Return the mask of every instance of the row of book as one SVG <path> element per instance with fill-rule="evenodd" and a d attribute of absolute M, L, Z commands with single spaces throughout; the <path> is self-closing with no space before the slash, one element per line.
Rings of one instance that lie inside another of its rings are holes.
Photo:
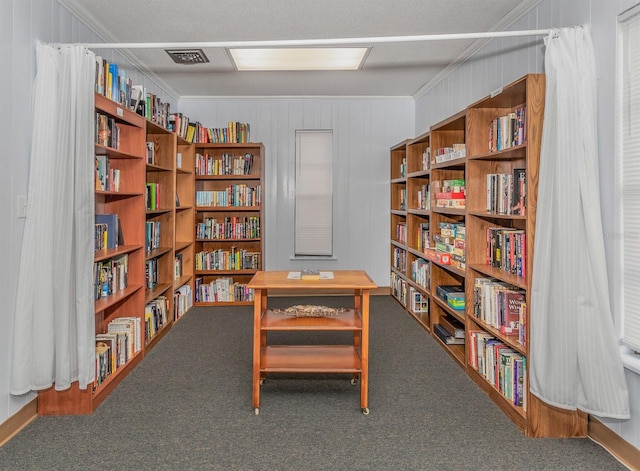
<path fill-rule="evenodd" d="M 405 178 L 407 175 L 407 160 L 404 156 L 400 165 L 400 176 L 401 178 Z"/>
<path fill-rule="evenodd" d="M 431 151 L 430 147 L 426 147 L 423 152 L 422 158 L 421 167 L 422 170 L 426 170 L 430 169 L 431 165 Z"/>
<path fill-rule="evenodd" d="M 461 285 L 438 285 L 436 288 L 436 295 L 442 300 L 446 302 L 448 306 L 457 311 L 464 311 L 466 306 L 465 293 L 465 288 Z"/>
<path fill-rule="evenodd" d="M 231 239 L 235 240 L 252 239 L 260 238 L 260 227 L 261 225 L 259 216 L 250 216 L 246 217 L 234 216 L 232 217 L 225 217 L 221 220 L 214 218 L 205 217 L 202 223 L 196 223 L 196 239 L 209 240 L 220 240 Z"/>
<path fill-rule="evenodd" d="M 396 269 L 402 272 L 406 272 L 407 262 L 407 255 L 404 249 L 398 247 L 394 247 L 393 250 L 392 266 Z"/>
<path fill-rule="evenodd" d="M 156 162 L 155 143 L 150 141 L 146 143 L 146 153 L 145 162 L 148 164 L 155 165 Z"/>
<path fill-rule="evenodd" d="M 409 286 L 409 307 L 414 314 L 429 314 L 429 297 L 411 286 Z"/>
<path fill-rule="evenodd" d="M 232 277 L 219 277 L 206 284 L 202 278 L 196 278 L 195 283 L 196 288 L 195 292 L 196 298 L 196 302 L 252 302 L 254 299 L 254 293 L 252 289 L 248 288 L 245 283 L 235 282 Z"/>
<path fill-rule="evenodd" d="M 196 156 L 195 169 L 196 175 L 251 175 L 253 168 L 253 153 L 247 153 L 237 156 L 232 153 L 222 153 L 219 158 L 205 153 L 204 155 L 197 153 Z"/>
<path fill-rule="evenodd" d="M 406 222 L 400 222 L 396 224 L 395 233 L 395 240 L 402 244 L 406 244 L 407 238 L 407 229 Z"/>
<path fill-rule="evenodd" d="M 153 182 L 149 182 L 144 186 L 146 187 L 145 198 L 145 206 L 147 210 L 154 211 L 160 209 L 161 196 L 161 184 Z"/>
<path fill-rule="evenodd" d="M 512 173 L 504 174 L 487 174 L 487 195 L 486 208 L 487 212 L 508 215 L 518 215 L 525 216 L 526 210 L 526 169 L 522 168 L 515 168 Z"/>
<path fill-rule="evenodd" d="M 408 286 L 406 280 L 399 275 L 394 272 L 391 272 L 390 279 L 390 283 L 391 293 L 403 306 L 407 306 Z"/>
<path fill-rule="evenodd" d="M 432 164 L 445 162 L 462 158 L 466 157 L 466 145 L 463 143 L 455 143 L 450 146 L 435 149 L 435 151 L 431 154 L 432 160 Z"/>
<path fill-rule="evenodd" d="M 423 210 L 430 210 L 431 206 L 431 198 L 430 187 L 427 183 L 420 186 L 417 192 L 417 204 L 416 209 Z"/>
<path fill-rule="evenodd" d="M 261 270 L 260 261 L 261 253 L 238 248 L 234 246 L 229 250 L 220 249 L 212 251 L 201 251 L 195 254 L 195 270 Z"/>
<path fill-rule="evenodd" d="M 430 240 L 430 225 L 427 221 L 422 223 L 419 223 L 416 229 L 417 231 L 417 244 L 416 246 L 418 250 L 423 250 L 431 245 Z"/>
<path fill-rule="evenodd" d="M 229 121 L 226 127 L 210 128 L 203 126 L 200 122 L 192 121 L 181 113 L 171 113 L 169 103 L 162 101 L 160 97 L 149 91 L 142 85 L 134 85 L 126 70 L 100 56 L 96 56 L 95 87 L 96 92 L 155 123 L 177 134 L 182 138 L 193 143 L 245 143 L 250 141 L 250 123 Z"/>
<path fill-rule="evenodd" d="M 96 127 L 95 134 L 95 142 L 100 145 L 116 149 L 120 149 L 120 134 L 121 130 L 120 126 L 114 118 L 100 112 L 96 112 L 96 116 L 95 123 Z"/>
<path fill-rule="evenodd" d="M 464 325 L 456 318 L 450 314 L 446 313 L 445 315 L 440 316 L 437 323 L 433 325 L 433 331 L 440 340 L 447 345 L 461 345 L 465 344 L 465 332 Z"/>
<path fill-rule="evenodd" d="M 194 122 L 188 122 L 186 134 L 184 138 L 190 142 L 201 143 L 245 143 L 250 142 L 250 127 L 249 123 L 233 121 L 229 121 L 226 127 L 211 128 L 203 126 L 199 121 Z"/>
<path fill-rule="evenodd" d="M 196 206 L 203 207 L 213 206 L 214 207 L 221 207 L 234 206 L 238 207 L 253 206 L 260 206 L 261 202 L 261 186 L 252 187 L 245 184 L 235 184 L 227 186 L 224 190 L 210 190 L 196 191 Z"/>
<path fill-rule="evenodd" d="M 95 218 L 94 245 L 95 250 L 113 249 L 124 244 L 123 235 L 118 214 L 106 214 L 96 213 L 94 217 Z"/>
<path fill-rule="evenodd" d="M 489 227 L 487 230 L 487 264 L 518 276 L 526 277 L 526 234 L 524 230 L 499 227 Z"/>
<path fill-rule="evenodd" d="M 120 317 L 114 319 L 107 324 L 107 332 L 97 334 L 95 339 L 96 357 L 96 374 L 94 386 L 98 387 L 112 374 L 127 363 L 135 354 L 141 350 L 140 333 L 140 319 L 135 317 Z"/>
<path fill-rule="evenodd" d="M 173 319 L 175 321 L 182 317 L 193 305 L 193 295 L 192 290 L 190 285 L 181 285 L 178 289 L 174 291 L 174 298 L 173 296 L 174 304 Z"/>
<path fill-rule="evenodd" d="M 105 155 L 95 155 L 95 191 L 105 191 L 116 192 L 120 191 L 120 169 L 111 167 L 108 157 Z"/>
<path fill-rule="evenodd" d="M 490 326 L 501 332 L 503 335 L 515 337 L 520 344 L 525 345 L 526 333 L 526 295 L 525 291 L 509 284 L 492 278 L 485 278 L 481 277 L 474 280 L 474 308 L 473 313 L 475 317 L 480 319 Z"/>
<path fill-rule="evenodd" d="M 161 221 L 146 221 L 145 226 L 145 250 L 147 254 L 159 248 L 161 243 Z"/>
<path fill-rule="evenodd" d="M 128 268 L 128 254 L 122 254 L 122 255 L 103 261 L 94 262 L 94 298 L 96 300 L 110 296 L 116 292 L 127 288 Z"/>
<path fill-rule="evenodd" d="M 448 180 L 436 181 L 431 182 L 430 188 L 433 199 L 432 205 L 436 208 L 464 209 L 466 206 L 466 196 L 465 179 L 446 179 Z"/>
<path fill-rule="evenodd" d="M 153 289 L 157 285 L 159 278 L 158 270 L 158 266 L 159 262 L 157 258 L 153 258 L 145 261 L 145 285 L 147 289 Z"/>
<path fill-rule="evenodd" d="M 430 271 L 431 264 L 423 258 L 417 258 L 411 262 L 411 278 L 415 283 L 428 290 L 430 286 Z"/>
<path fill-rule="evenodd" d="M 144 311 L 145 329 L 145 342 L 149 342 L 169 321 L 168 312 L 169 305 L 167 296 L 160 296 L 145 305 Z"/>
<path fill-rule="evenodd" d="M 435 249 L 436 253 L 445 254 L 449 255 L 448 262 L 441 262 L 441 263 L 450 265 L 460 269 L 465 269 L 466 265 L 466 228 L 464 224 L 458 223 L 439 222 L 438 227 L 438 233 L 433 235 Z"/>
<path fill-rule="evenodd" d="M 175 280 L 181 277 L 183 273 L 183 255 L 180 251 L 180 253 L 176 253 L 174 257 L 174 280 Z"/>
<path fill-rule="evenodd" d="M 110 63 L 103 57 L 96 55 L 95 82 L 95 91 L 100 94 L 120 104 L 128 109 L 131 109 L 133 82 L 128 76 L 126 69 L 122 69 L 115 63 Z"/>
<path fill-rule="evenodd" d="M 506 345 L 501 341 L 485 331 L 469 331 L 469 365 L 481 375 L 515 405 L 526 409 L 526 357 Z"/>
<path fill-rule="evenodd" d="M 407 192 L 406 188 L 400 188 L 399 190 L 398 188 L 398 193 L 399 209 L 402 211 L 406 211 L 407 207 L 407 202 L 406 204 L 407 196 Z"/>
<path fill-rule="evenodd" d="M 496 118 L 492 120 L 489 126 L 489 152 L 494 152 L 499 151 L 524 144 L 526 137 L 525 133 L 526 125 L 526 107 L 519 107 L 505 115 Z"/>

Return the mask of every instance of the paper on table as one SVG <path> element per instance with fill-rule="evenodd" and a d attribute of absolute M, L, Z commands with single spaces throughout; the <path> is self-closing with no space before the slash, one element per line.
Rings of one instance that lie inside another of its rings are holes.
<path fill-rule="evenodd" d="M 334 278 L 334 273 L 331 271 L 320 271 L 319 273 L 321 281 L 323 279 L 329 280 Z M 288 273 L 287 279 L 301 279 L 301 272 L 299 271 L 292 271 Z"/>

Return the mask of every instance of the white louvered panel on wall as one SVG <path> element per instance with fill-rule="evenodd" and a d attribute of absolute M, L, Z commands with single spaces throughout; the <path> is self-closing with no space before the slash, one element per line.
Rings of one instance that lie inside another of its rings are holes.
<path fill-rule="evenodd" d="M 618 69 L 621 75 L 619 103 L 620 144 L 622 171 L 622 211 L 621 258 L 623 269 L 622 281 L 623 285 L 624 326 L 623 341 L 628 347 L 636 351 L 640 351 L 640 8 L 636 7 L 627 15 L 622 16 L 620 21 L 619 54 L 620 65 Z"/>
<path fill-rule="evenodd" d="M 296 256 L 333 256 L 333 223 L 332 207 L 333 193 L 333 133 L 329 130 L 297 130 L 296 136 L 295 228 L 295 239 L 294 252 Z"/>

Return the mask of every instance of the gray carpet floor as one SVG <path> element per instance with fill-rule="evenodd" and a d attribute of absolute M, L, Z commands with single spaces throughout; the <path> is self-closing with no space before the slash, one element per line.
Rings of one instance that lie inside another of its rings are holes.
<path fill-rule="evenodd" d="M 360 413 L 359 386 L 350 385 L 349 377 L 338 375 L 279 375 L 268 378 L 262 387 L 260 414 L 255 416 L 252 407 L 252 307 L 193 308 L 145 358 L 92 415 L 38 418 L 0 449 L 0 470 L 349 470 L 622 470 L 627 469 L 605 450 L 589 439 L 533 439 L 525 437 L 417 323 L 389 296 L 372 296 L 371 304 L 369 415 Z M 270 343 L 349 343 L 347 333 L 270 333 Z M 327 297 L 323 298 L 272 298 L 269 305 L 277 307 L 310 303 L 340 306 L 349 298 Z"/>

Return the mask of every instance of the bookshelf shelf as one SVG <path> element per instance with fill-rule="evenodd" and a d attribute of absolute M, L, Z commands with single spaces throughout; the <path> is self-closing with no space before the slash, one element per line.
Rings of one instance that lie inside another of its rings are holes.
<path fill-rule="evenodd" d="M 564 437 L 587 436 L 587 414 L 558 409 L 543 403 L 529 392 L 526 365 L 530 345 L 528 329 L 539 158 L 544 110 L 545 77 L 540 74 L 528 74 L 502 88 L 502 92 L 479 100 L 462 111 L 431 127 L 427 133 L 391 147 L 391 275 L 392 293 L 409 314 L 461 365 L 473 380 L 528 437 Z M 434 325 L 456 318 L 465 332 L 465 345 L 446 344 L 435 332 Z M 429 224 L 429 243 L 455 261 L 455 254 L 464 254 L 461 263 L 449 265 L 416 245 L 418 230 Z M 465 310 L 455 310 L 437 294 L 438 286 L 457 286 L 464 291 Z M 444 180 L 465 180 L 464 204 L 439 200 L 448 195 L 440 189 Z M 484 362 L 499 361 L 493 367 L 505 374 L 508 382 L 502 383 L 494 376 L 478 373 L 479 351 L 489 351 L 490 355 L 480 354 Z M 417 189 L 429 185 L 432 206 L 426 212 L 414 204 Z M 415 266 L 423 267 L 428 264 L 430 289 L 425 289 L 413 279 Z M 411 296 L 428 296 L 429 313 L 416 313 L 411 308 Z M 409 259 L 404 269 L 394 264 L 393 252 L 400 248 L 406 250 Z M 408 243 L 400 244 L 397 238 L 397 225 L 406 223 Z M 398 196 L 403 188 L 406 192 L 407 208 L 400 208 Z M 457 242 L 460 225 L 464 225 L 464 237 Z M 424 157 L 428 152 L 430 165 L 425 169 Z M 399 172 L 400 161 L 405 166 L 406 175 Z M 498 303 L 506 309 L 500 313 L 494 308 Z M 458 225 L 457 233 L 448 228 Z"/>
<path fill-rule="evenodd" d="M 262 199 L 264 192 L 264 147 L 262 143 L 231 143 L 217 144 L 194 144 L 195 159 L 194 220 L 191 226 L 194 243 L 193 265 L 194 269 L 196 305 L 204 306 L 249 305 L 253 303 L 253 291 L 245 286 L 256 272 L 263 269 L 264 239 L 264 223 Z M 224 267 L 228 269 L 204 270 L 198 267 Z"/>

